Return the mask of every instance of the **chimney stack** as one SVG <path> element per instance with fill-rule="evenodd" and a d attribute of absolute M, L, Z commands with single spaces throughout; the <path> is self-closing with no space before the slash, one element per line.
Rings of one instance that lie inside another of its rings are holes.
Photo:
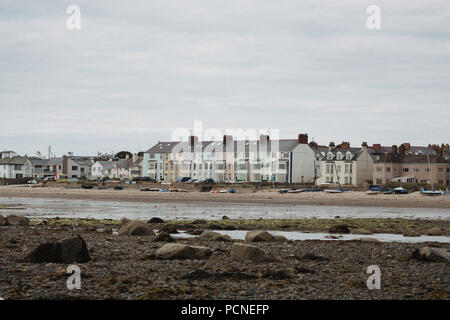
<path fill-rule="evenodd" d="M 308 144 L 308 134 L 298 134 L 298 144 Z"/>
<path fill-rule="evenodd" d="M 224 135 L 223 138 L 223 144 L 226 145 L 230 143 L 232 143 L 233 139 L 234 138 L 230 135 Z"/>
<path fill-rule="evenodd" d="M 261 134 L 259 138 L 259 142 L 261 143 L 265 143 L 269 142 L 270 138 L 269 135 L 267 135 Z"/>
<path fill-rule="evenodd" d="M 316 150 L 318 149 L 318 145 L 315 141 L 311 141 L 309 144 L 309 145 L 312 149 Z"/>
<path fill-rule="evenodd" d="M 406 150 L 404 144 L 401 144 L 399 148 L 399 153 L 400 155 L 404 155 L 406 154 Z"/>
<path fill-rule="evenodd" d="M 195 145 L 198 141 L 198 137 L 196 136 L 189 136 L 189 142 L 191 147 Z"/>
<path fill-rule="evenodd" d="M 348 142 L 344 142 L 344 140 L 341 144 L 341 149 L 349 149 L 350 147 L 350 143 Z"/>
<path fill-rule="evenodd" d="M 377 151 L 380 151 L 381 149 L 381 144 L 373 144 L 373 149 Z"/>
<path fill-rule="evenodd" d="M 402 146 L 404 147 L 405 151 L 409 152 L 410 150 L 410 143 L 403 143 Z"/>
<path fill-rule="evenodd" d="M 393 145 L 392 148 L 392 153 L 396 155 L 398 154 L 398 149 L 397 145 Z"/>

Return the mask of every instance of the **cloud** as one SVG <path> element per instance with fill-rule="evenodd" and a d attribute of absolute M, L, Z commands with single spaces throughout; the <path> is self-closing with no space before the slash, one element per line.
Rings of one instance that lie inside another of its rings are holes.
<path fill-rule="evenodd" d="M 1 72 L 0 91 L 0 149 L 9 148 L 24 153 L 32 153 L 51 144 L 57 151 L 90 154 L 100 151 L 146 149 L 159 140 L 168 140 L 176 127 L 192 127 L 194 120 L 203 120 L 206 128 L 278 128 L 283 138 L 296 136 L 300 132 L 307 132 L 321 143 L 348 139 L 353 144 L 378 142 L 389 145 L 409 141 L 414 144 L 449 142 L 450 54 L 449 30 L 450 6 L 447 1 L 376 1 L 382 12 L 382 30 L 370 31 L 366 27 L 368 1 L 269 1 L 243 0 L 147 1 L 76 1 L 81 8 L 82 31 L 66 30 L 66 9 L 72 2 L 38 1 L 25 5 L 3 0 L 0 12 L 0 68 Z"/>

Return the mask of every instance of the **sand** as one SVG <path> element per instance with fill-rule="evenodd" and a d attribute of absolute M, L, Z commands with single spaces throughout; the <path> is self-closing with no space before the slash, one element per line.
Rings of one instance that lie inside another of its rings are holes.
<path fill-rule="evenodd" d="M 450 195 L 434 196 L 424 196 L 417 192 L 404 195 L 368 195 L 364 192 L 358 191 L 347 192 L 340 194 L 329 194 L 322 192 L 310 192 L 287 194 L 279 194 L 276 190 L 257 192 L 239 190 L 234 194 L 227 194 L 204 192 L 143 192 L 135 187 L 122 190 L 115 190 L 111 189 L 101 190 L 94 189 L 90 190 L 83 189 L 79 186 L 75 185 L 71 187 L 34 187 L 0 186 L 0 197 L 24 197 L 74 199 L 107 200 L 137 202 L 149 202 L 182 203 L 193 202 L 242 203 L 306 205 L 367 206 L 383 207 L 428 208 L 450 208 Z"/>

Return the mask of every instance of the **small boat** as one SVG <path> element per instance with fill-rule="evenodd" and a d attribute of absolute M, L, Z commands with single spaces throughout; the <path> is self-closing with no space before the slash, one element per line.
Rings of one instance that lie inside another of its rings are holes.
<path fill-rule="evenodd" d="M 368 195 L 377 195 L 381 192 L 373 190 L 369 190 L 365 193 Z"/>
<path fill-rule="evenodd" d="M 422 189 L 422 192 L 421 190 L 420 194 L 430 196 L 434 196 L 443 195 L 444 193 L 443 191 L 439 190 L 440 191 L 434 190 L 426 190 Z"/>
<path fill-rule="evenodd" d="M 123 190 L 123 186 L 119 186 L 121 185 L 117 186 L 114 186 L 114 190 Z"/>
<path fill-rule="evenodd" d="M 228 193 L 228 190 L 224 189 L 222 190 L 220 190 L 219 193 Z"/>
<path fill-rule="evenodd" d="M 286 193 L 290 190 L 286 189 L 280 189 L 279 188 L 278 193 Z"/>
<path fill-rule="evenodd" d="M 322 192 L 325 190 L 318 188 L 312 188 L 310 189 L 306 189 L 303 191 L 308 192 Z"/>
<path fill-rule="evenodd" d="M 231 189 L 230 188 L 229 193 L 234 193 L 237 191 L 235 189 Z"/>
<path fill-rule="evenodd" d="M 446 188 L 446 192 L 444 192 L 444 195 L 450 195 L 450 190 L 449 192 L 448 188 Z"/>
<path fill-rule="evenodd" d="M 327 190 L 323 190 L 327 193 L 334 193 L 332 194 L 337 193 L 342 193 L 345 191 L 341 189 L 325 189 Z"/>
<path fill-rule="evenodd" d="M 159 192 L 170 192 L 169 189 L 165 189 L 161 188 L 160 190 L 159 188 Z"/>
<path fill-rule="evenodd" d="M 82 185 L 82 188 L 85 189 L 93 189 L 93 185 Z"/>
<path fill-rule="evenodd" d="M 306 191 L 303 189 L 291 189 L 286 192 L 288 193 L 300 193 Z"/>
<path fill-rule="evenodd" d="M 405 188 L 401 187 L 396 187 L 398 188 L 394 188 L 393 191 L 394 194 L 408 194 L 408 192 Z"/>

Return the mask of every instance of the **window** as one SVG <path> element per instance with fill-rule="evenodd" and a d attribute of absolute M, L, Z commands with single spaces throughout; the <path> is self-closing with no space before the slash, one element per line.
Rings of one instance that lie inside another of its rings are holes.
<path fill-rule="evenodd" d="M 347 152 L 346 155 L 346 160 L 348 161 L 352 159 L 352 154 L 349 152 Z"/>
<path fill-rule="evenodd" d="M 78 166 L 72 166 L 72 170 L 71 168 L 72 171 L 77 171 L 78 170 Z"/>
<path fill-rule="evenodd" d="M 286 169 L 286 164 L 284 163 L 280 163 L 279 165 L 279 169 L 283 169 L 282 170 Z"/>
<path fill-rule="evenodd" d="M 381 166 L 377 166 L 376 171 L 378 172 L 382 172 L 383 171 Z"/>
<path fill-rule="evenodd" d="M 341 172 L 341 167 L 342 166 L 338 165 L 336 170 L 337 172 Z"/>
<path fill-rule="evenodd" d="M 414 168 L 414 172 L 419 172 L 421 170 L 418 168 Z"/>
<path fill-rule="evenodd" d="M 22 165 L 14 165 L 14 170 L 18 171 L 21 170 L 22 170 Z"/>
<path fill-rule="evenodd" d="M 431 168 L 425 168 L 425 172 L 429 173 L 430 172 L 432 171 Z"/>
<path fill-rule="evenodd" d="M 444 172 L 444 168 L 439 168 L 439 172 Z"/>
<path fill-rule="evenodd" d="M 376 184 L 378 185 L 382 185 L 382 179 L 376 179 Z"/>
<path fill-rule="evenodd" d="M 333 155 L 330 151 L 327 155 L 327 160 L 332 160 L 333 159 Z"/>
<path fill-rule="evenodd" d="M 80 168 L 80 172 L 83 173 L 85 172 L 85 168 Z"/>
<path fill-rule="evenodd" d="M 338 152 L 336 156 L 337 160 L 342 160 L 343 158 L 343 156 L 341 152 Z"/>
<path fill-rule="evenodd" d="M 326 173 L 329 174 L 330 172 L 330 166 L 328 163 L 326 166 Z"/>
<path fill-rule="evenodd" d="M 407 173 L 408 171 L 409 173 L 409 168 L 403 168 L 403 172 Z"/>
<path fill-rule="evenodd" d="M 386 172 L 391 172 L 391 167 L 386 167 Z"/>

